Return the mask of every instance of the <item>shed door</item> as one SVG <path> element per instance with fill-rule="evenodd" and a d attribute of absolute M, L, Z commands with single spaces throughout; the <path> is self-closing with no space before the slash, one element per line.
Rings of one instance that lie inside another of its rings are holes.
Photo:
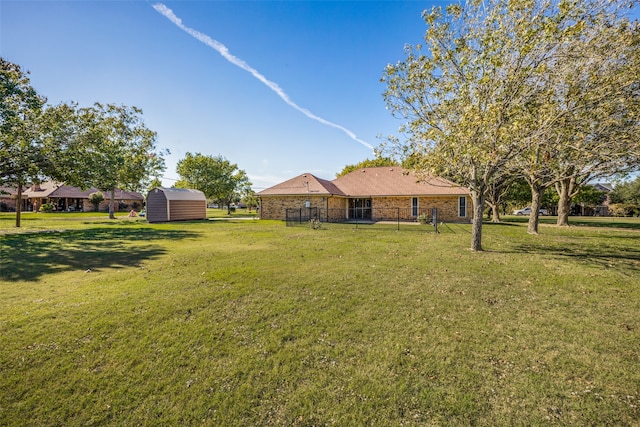
<path fill-rule="evenodd" d="M 168 210 L 166 197 L 162 191 L 154 191 L 148 195 L 147 200 L 146 214 L 148 222 L 163 222 L 169 220 L 168 215 Z"/>

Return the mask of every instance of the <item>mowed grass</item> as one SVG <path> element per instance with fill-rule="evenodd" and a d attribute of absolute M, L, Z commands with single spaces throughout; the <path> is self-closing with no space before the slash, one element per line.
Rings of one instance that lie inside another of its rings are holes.
<path fill-rule="evenodd" d="M 140 219 L 62 218 L 38 216 L 17 234 L 9 216 L 0 218 L 0 252 L 0 425 L 199 425 L 388 426 L 411 425 L 639 425 L 640 410 L 640 221 L 627 228 L 541 226 L 541 236 L 527 235 L 526 224 L 515 223 L 485 226 L 483 254 L 469 251 L 470 225 L 442 226 L 438 235 L 429 227 L 384 228 L 333 224 L 318 230 L 268 221 L 204 221 L 150 225 Z"/>

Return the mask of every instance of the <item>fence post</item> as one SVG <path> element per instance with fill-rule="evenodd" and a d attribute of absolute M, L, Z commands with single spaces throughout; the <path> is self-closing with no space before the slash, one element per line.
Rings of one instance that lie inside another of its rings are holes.
<path fill-rule="evenodd" d="M 437 233 L 439 233 L 438 229 L 437 220 L 438 222 L 437 212 L 437 208 L 433 208 L 432 211 L 432 221 L 434 225 L 435 231 Z"/>

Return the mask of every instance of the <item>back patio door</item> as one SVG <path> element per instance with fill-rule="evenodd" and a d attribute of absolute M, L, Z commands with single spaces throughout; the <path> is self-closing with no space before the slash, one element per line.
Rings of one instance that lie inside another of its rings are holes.
<path fill-rule="evenodd" d="M 371 208 L 372 204 L 370 198 L 362 199 L 364 198 L 353 198 L 349 200 L 348 219 L 355 219 L 372 220 L 372 210 Z"/>

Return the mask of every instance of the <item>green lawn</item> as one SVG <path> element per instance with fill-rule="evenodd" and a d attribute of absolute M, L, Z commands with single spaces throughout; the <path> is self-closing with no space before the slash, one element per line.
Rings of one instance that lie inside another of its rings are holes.
<path fill-rule="evenodd" d="M 542 224 L 540 236 L 527 235 L 524 221 L 485 226 L 483 238 L 485 253 L 470 252 L 470 225 L 442 226 L 438 235 L 429 227 L 383 228 L 333 224 L 318 230 L 271 221 L 203 221 L 149 225 L 143 219 L 82 214 L 25 214 L 21 231 L 13 228 L 14 215 L 0 214 L 0 425 L 204 425 L 237 426 L 270 425 L 320 426 L 481 425 L 638 425 L 640 413 L 640 220 L 565 228 Z"/>

